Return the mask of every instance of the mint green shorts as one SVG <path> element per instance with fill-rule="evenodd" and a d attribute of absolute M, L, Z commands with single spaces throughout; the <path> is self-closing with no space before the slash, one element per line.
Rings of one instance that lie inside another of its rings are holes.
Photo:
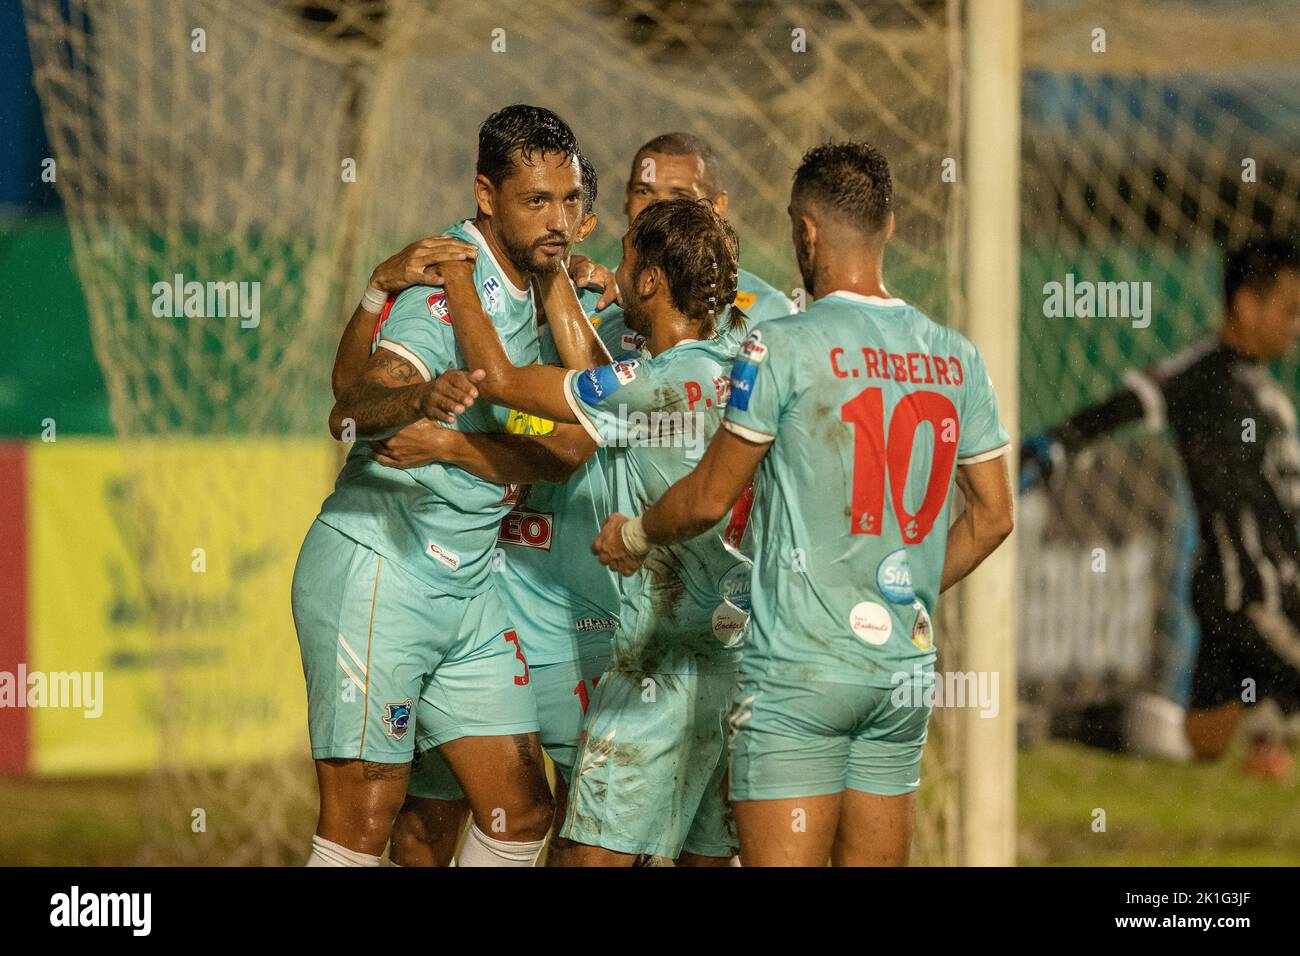
<path fill-rule="evenodd" d="M 921 759 L 931 710 L 915 680 L 889 688 L 743 674 L 731 714 L 730 796 L 732 800 L 781 799 L 835 794 L 847 788 L 884 797 L 910 793 L 919 787 Z"/>
<path fill-rule="evenodd" d="M 568 809 L 561 836 L 576 842 L 629 854 L 645 854 L 676 859 L 682 852 L 714 857 L 731 857 L 738 847 L 732 818 L 726 799 L 726 719 L 737 678 L 733 669 L 691 674 L 646 674 L 612 669 L 601 676 L 589 713 L 572 779 Z"/>
<path fill-rule="evenodd" d="M 449 596 L 428 586 L 391 561 L 317 520 L 310 528 L 299 555 L 292 586 L 292 605 L 307 685 L 309 729 L 314 759 L 360 759 L 384 763 L 410 762 L 417 742 L 423 750 L 460 737 L 529 733 L 537 730 L 537 714 L 526 662 L 516 633 L 495 590 L 468 597 Z"/>
<path fill-rule="evenodd" d="M 530 682 L 536 702 L 541 744 L 555 766 L 556 773 L 566 782 L 570 779 L 583 722 L 590 702 L 610 658 L 609 638 L 605 633 L 602 640 L 583 639 L 580 660 L 554 663 L 530 667 Z M 463 790 L 447 763 L 435 749 L 419 753 L 408 786 L 408 794 L 417 797 L 441 800 L 463 799 Z"/>

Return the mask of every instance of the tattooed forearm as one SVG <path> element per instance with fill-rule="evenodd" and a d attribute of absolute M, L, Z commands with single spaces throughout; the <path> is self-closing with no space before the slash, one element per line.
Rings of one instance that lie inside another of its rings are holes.
<path fill-rule="evenodd" d="M 353 438 L 359 440 L 385 437 L 424 415 L 421 403 L 427 384 L 420 373 L 410 362 L 386 348 L 380 348 L 372 357 L 360 381 L 347 388 L 338 399 L 331 414 L 331 430 L 335 437 L 342 437 L 344 422 L 353 422 Z"/>

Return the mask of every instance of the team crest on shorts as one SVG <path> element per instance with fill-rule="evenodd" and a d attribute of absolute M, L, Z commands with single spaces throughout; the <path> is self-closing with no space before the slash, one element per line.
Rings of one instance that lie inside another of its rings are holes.
<path fill-rule="evenodd" d="M 385 705 L 385 712 L 382 719 L 386 726 L 387 735 L 396 739 L 400 739 L 405 736 L 409 729 L 413 703 L 412 699 L 408 698 L 400 702 L 390 702 Z"/>

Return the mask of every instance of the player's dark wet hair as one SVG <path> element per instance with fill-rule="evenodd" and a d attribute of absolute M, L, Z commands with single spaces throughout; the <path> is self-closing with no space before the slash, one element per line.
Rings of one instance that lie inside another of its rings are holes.
<path fill-rule="evenodd" d="M 1230 307 L 1237 292 L 1244 287 L 1263 295 L 1271 291 L 1283 271 L 1300 272 L 1300 250 L 1294 237 L 1269 236 L 1253 238 L 1230 251 L 1225 258 L 1224 271 L 1225 304 Z"/>
<path fill-rule="evenodd" d="M 637 156 L 645 152 L 653 152 L 665 155 L 681 156 L 686 155 L 698 157 L 702 161 L 704 178 L 703 186 L 707 195 L 711 196 L 722 191 L 718 157 L 715 151 L 701 138 L 685 132 L 670 132 L 655 137 L 644 144 L 637 151 Z M 635 161 L 630 182 L 634 182 L 637 172 Z"/>
<path fill-rule="evenodd" d="M 712 335 L 722 314 L 730 306 L 729 329 L 739 329 L 747 323 L 748 317 L 734 304 L 738 281 L 739 239 L 730 224 L 716 212 L 708 200 L 677 199 L 652 204 L 639 214 L 629 229 L 628 239 L 636 254 L 636 275 L 657 265 L 665 274 L 672 303 L 684 315 L 704 325 L 706 335 Z"/>
<path fill-rule="evenodd" d="M 583 197 L 583 212 L 584 216 L 592 212 L 598 191 L 598 177 L 595 167 L 585 155 L 580 153 L 579 159 Z"/>
<path fill-rule="evenodd" d="M 794 176 L 792 202 L 796 209 L 803 203 L 811 202 L 830 212 L 845 223 L 873 237 L 886 226 L 893 204 L 891 175 L 887 159 L 882 152 L 869 144 L 858 142 L 831 142 L 807 150 Z"/>
<path fill-rule="evenodd" d="M 569 158 L 580 155 L 577 139 L 571 129 L 555 112 L 536 106 L 516 104 L 504 108 L 490 115 L 480 127 L 476 172 L 487 177 L 494 185 L 500 186 L 513 171 L 516 153 L 524 164 L 530 164 L 543 154 L 554 153 Z"/>

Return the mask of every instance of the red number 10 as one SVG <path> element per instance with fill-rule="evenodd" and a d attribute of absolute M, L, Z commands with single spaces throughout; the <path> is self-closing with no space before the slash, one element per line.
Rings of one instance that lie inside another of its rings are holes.
<path fill-rule="evenodd" d="M 841 407 L 841 420 L 853 426 L 854 440 L 851 521 L 851 534 L 881 535 L 883 520 L 885 485 L 887 474 L 892 505 L 905 543 L 914 544 L 923 540 L 931 530 L 946 500 L 957 453 L 957 412 L 951 401 L 941 393 L 926 391 L 908 393 L 895 408 L 886 433 L 882 388 L 866 389 Z M 933 460 L 922 504 L 915 515 L 906 511 L 903 501 L 916 431 L 925 421 L 931 424 L 934 437 Z"/>

